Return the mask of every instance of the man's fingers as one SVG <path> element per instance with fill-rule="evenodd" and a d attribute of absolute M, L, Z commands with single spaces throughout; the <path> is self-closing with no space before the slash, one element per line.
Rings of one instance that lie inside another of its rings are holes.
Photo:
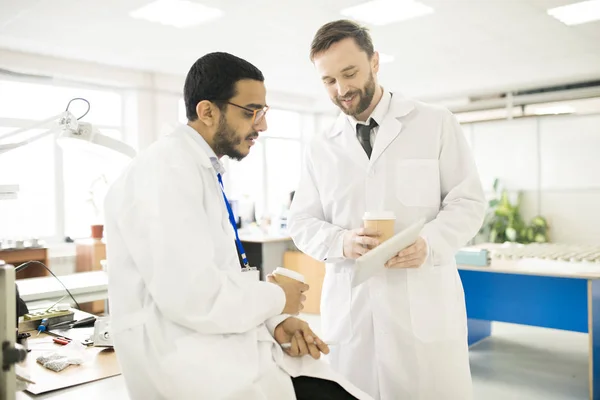
<path fill-rule="evenodd" d="M 305 292 L 309 290 L 309 288 L 310 288 L 308 284 L 301 284 L 300 286 L 300 290 L 301 292 Z"/>
<path fill-rule="evenodd" d="M 320 359 L 321 353 L 317 346 L 313 342 L 308 344 L 308 350 L 311 357 L 316 360 Z"/>
<path fill-rule="evenodd" d="M 277 281 L 273 274 L 268 274 L 267 277 L 267 281 L 271 283 L 275 283 L 276 285 Z"/>
<path fill-rule="evenodd" d="M 357 255 L 360 256 L 364 255 L 365 254 L 370 250 L 366 248 L 361 246 L 356 246 L 354 250 Z"/>
<path fill-rule="evenodd" d="M 329 353 L 329 349 L 328 345 L 321 340 L 314 332 L 307 327 L 313 339 L 312 344 L 313 342 L 315 346 L 318 351 L 324 353 L 322 354 L 327 354 Z"/>
<path fill-rule="evenodd" d="M 312 358 L 317 359 L 321 358 L 320 357 L 320 351 L 315 343 L 316 337 L 309 328 L 305 328 L 307 329 L 303 330 L 304 337 L 308 346 L 308 351 Z"/>
<path fill-rule="evenodd" d="M 391 258 L 393 259 L 388 260 L 388 262 L 386 262 L 385 267 L 388 268 L 395 266 L 397 263 L 398 265 L 398 258 L 396 257 Z"/>
<path fill-rule="evenodd" d="M 413 254 L 417 253 L 418 250 L 416 245 L 414 244 L 404 249 L 400 252 L 398 253 L 398 257 L 404 257 L 409 256 Z"/>
<path fill-rule="evenodd" d="M 397 258 L 395 258 L 391 260 L 386 263 L 386 268 L 415 268 L 419 267 L 423 264 L 424 260 L 420 257 L 415 257 L 413 258 L 400 260 Z"/>
<path fill-rule="evenodd" d="M 381 232 L 378 231 L 378 230 L 371 228 L 361 228 L 356 231 L 357 235 L 358 236 L 362 236 L 377 237 L 381 236 Z"/>
<path fill-rule="evenodd" d="M 358 243 L 359 243 L 369 248 L 373 248 L 379 245 L 379 240 L 366 236 L 359 236 L 357 237 Z"/>
<path fill-rule="evenodd" d="M 288 351 L 291 356 L 296 357 L 299 355 L 299 346 L 298 341 L 295 335 L 294 335 L 291 340 L 291 346 Z"/>
<path fill-rule="evenodd" d="M 387 265 L 390 266 L 401 264 L 403 265 L 406 264 L 420 260 L 421 257 L 412 255 L 414 256 L 405 256 L 403 257 L 397 256 L 388 261 Z"/>
<path fill-rule="evenodd" d="M 328 345 L 319 338 L 317 337 L 315 341 L 318 348 L 320 352 L 321 352 L 324 354 L 329 354 L 330 350 Z"/>
<path fill-rule="evenodd" d="M 316 335 L 313 333 L 308 324 L 304 321 L 302 321 L 302 323 L 300 327 L 300 331 L 304 338 L 308 343 L 312 343 L 315 339 Z"/>
<path fill-rule="evenodd" d="M 414 254 L 410 254 L 412 255 L 402 256 L 398 256 L 396 261 L 401 263 L 404 262 L 409 262 L 415 260 L 417 260 L 421 258 L 421 256 Z"/>
<path fill-rule="evenodd" d="M 323 353 L 326 354 L 329 352 L 327 345 L 313 332 L 307 324 L 302 327 L 302 333 L 308 345 L 308 349 L 311 356 L 315 359 L 319 359 L 323 347 Z"/>
<path fill-rule="evenodd" d="M 295 337 L 297 341 L 298 345 L 299 352 L 299 356 L 303 356 L 309 354 L 309 352 L 307 344 L 305 340 L 300 331 L 295 332 Z"/>

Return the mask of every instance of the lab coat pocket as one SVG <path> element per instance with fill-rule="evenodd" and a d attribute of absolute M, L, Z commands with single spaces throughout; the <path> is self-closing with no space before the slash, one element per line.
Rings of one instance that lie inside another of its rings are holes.
<path fill-rule="evenodd" d="M 457 288 L 455 275 L 457 270 L 450 266 L 429 266 L 425 265 L 419 268 L 408 270 L 408 285 L 411 319 L 414 334 L 416 338 L 424 342 L 432 342 L 456 339 L 461 333 L 461 321 L 463 321 L 458 304 Z"/>
<path fill-rule="evenodd" d="M 323 332 L 323 341 L 339 344 L 347 343 L 350 339 L 352 335 L 351 304 L 351 274 L 346 272 L 331 272 L 327 271 L 323 284 L 321 303 L 322 328 Z"/>
<path fill-rule="evenodd" d="M 399 161 L 392 177 L 393 185 L 396 189 L 397 197 L 402 204 L 409 207 L 439 207 L 441 202 L 439 164 L 438 160 L 432 159 L 408 159 Z"/>

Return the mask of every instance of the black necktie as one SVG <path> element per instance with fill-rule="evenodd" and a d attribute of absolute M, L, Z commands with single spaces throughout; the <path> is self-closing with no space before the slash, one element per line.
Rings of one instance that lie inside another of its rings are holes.
<path fill-rule="evenodd" d="M 366 153 L 369 158 L 371 157 L 372 149 L 370 140 L 371 134 L 371 130 L 378 126 L 377 122 L 371 118 L 370 125 L 357 124 L 357 136 L 359 141 Z"/>

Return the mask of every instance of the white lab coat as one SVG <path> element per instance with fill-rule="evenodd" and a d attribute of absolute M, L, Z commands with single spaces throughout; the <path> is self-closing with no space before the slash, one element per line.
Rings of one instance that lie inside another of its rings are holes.
<path fill-rule="evenodd" d="M 473 398 L 468 355 L 466 316 L 463 290 L 454 259 L 455 252 L 472 238 L 480 228 L 484 214 L 484 197 L 477 171 L 459 124 L 449 111 L 394 95 L 376 136 L 370 161 L 357 139 L 355 128 L 342 113 L 331 130 L 314 138 L 306 151 L 301 180 L 292 205 L 289 223 L 291 235 L 299 249 L 316 259 L 327 262 L 321 305 L 322 327 L 325 340 L 336 342 L 329 357 L 333 367 L 359 387 L 377 399 L 466 400 Z M 397 217 L 395 228 L 396 233 L 423 217 L 428 221 L 422 233 L 428 244 L 429 255 L 424 265 L 417 269 L 389 269 L 356 288 L 351 288 L 354 261 L 343 259 L 342 238 L 345 230 L 362 227 L 364 211 L 392 210 Z"/>
<path fill-rule="evenodd" d="M 111 188 L 105 202 L 111 323 L 116 352 L 132 399 L 245 399 L 278 400 L 295 399 L 290 376 L 314 376 L 337 381 L 358 398 L 370 398 L 333 372 L 325 362 L 287 356 L 271 336 L 274 328 L 284 317 L 279 315 L 285 304 L 285 293 L 274 284 L 252 280 L 240 270 L 233 233 L 215 172 L 208 155 L 192 136 L 198 133 L 184 124 L 172 134 L 162 138 L 140 154 Z"/>

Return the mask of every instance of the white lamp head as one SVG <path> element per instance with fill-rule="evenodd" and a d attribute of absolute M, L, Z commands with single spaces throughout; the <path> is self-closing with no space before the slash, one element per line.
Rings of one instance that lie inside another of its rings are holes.
<path fill-rule="evenodd" d="M 131 158 L 135 157 L 136 151 L 130 146 L 123 142 L 100 133 L 97 129 L 93 128 L 91 124 L 79 121 L 74 115 L 66 110 L 59 119 L 59 124 L 60 132 L 57 138 L 57 143 L 64 148 L 74 148 L 78 150 L 85 150 L 94 153 L 104 153 L 108 156 L 113 156 L 117 154 Z"/>

